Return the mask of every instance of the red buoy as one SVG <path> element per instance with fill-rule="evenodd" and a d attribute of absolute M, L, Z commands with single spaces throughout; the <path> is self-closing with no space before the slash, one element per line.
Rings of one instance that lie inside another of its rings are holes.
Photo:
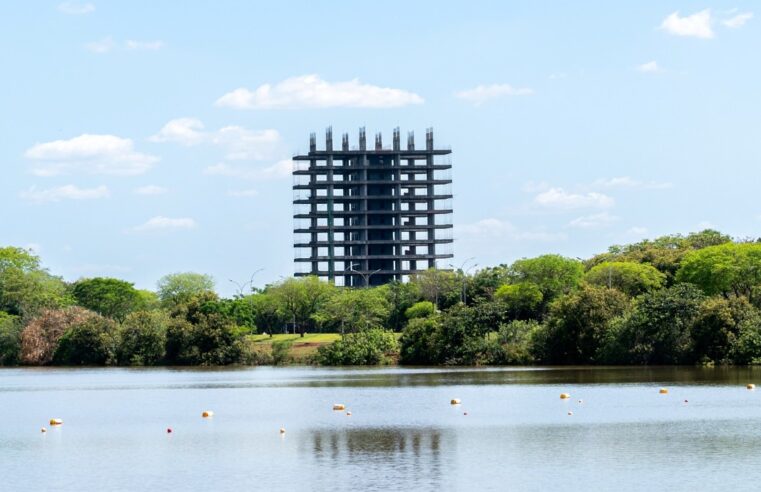
<path fill-rule="evenodd" d="M 173 432 L 171 428 L 167 428 L 166 432 L 168 433 L 172 433 Z"/>

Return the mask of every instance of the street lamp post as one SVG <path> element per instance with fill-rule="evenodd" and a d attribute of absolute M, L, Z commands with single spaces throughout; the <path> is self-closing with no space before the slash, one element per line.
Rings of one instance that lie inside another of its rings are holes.
<path fill-rule="evenodd" d="M 477 264 L 472 265 L 466 270 L 464 270 L 465 265 L 469 262 L 475 259 L 475 257 L 470 257 L 463 261 L 458 269 L 453 265 L 449 263 L 449 266 L 458 271 L 462 272 L 463 277 L 462 281 L 461 298 L 462 303 L 465 304 L 467 299 L 466 295 L 466 291 L 467 273 L 474 268 L 478 266 Z"/>
<path fill-rule="evenodd" d="M 354 268 L 355 265 L 360 266 L 359 264 L 351 264 L 348 268 L 348 270 L 360 275 L 363 278 L 364 282 L 364 287 L 369 287 L 369 281 L 372 276 L 376 273 L 381 272 L 382 268 L 377 269 L 374 271 L 367 274 L 355 269 Z"/>

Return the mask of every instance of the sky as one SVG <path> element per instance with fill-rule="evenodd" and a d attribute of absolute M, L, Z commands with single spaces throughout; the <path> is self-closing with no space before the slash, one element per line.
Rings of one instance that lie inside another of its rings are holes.
<path fill-rule="evenodd" d="M 328 125 L 337 136 L 347 131 L 354 146 L 360 126 L 390 142 L 392 128 L 415 132 L 419 142 L 432 126 L 437 146 L 452 147 L 455 266 L 468 258 L 483 267 L 551 252 L 584 259 L 612 245 L 712 227 L 739 238 L 760 236 L 761 202 L 757 199 L 761 156 L 761 23 L 750 1 L 532 2 L 238 2 L 102 1 L 8 2 L 0 11 L 0 244 L 32 248 L 51 272 L 72 281 L 82 277 L 114 276 L 151 290 L 162 275 L 189 270 L 213 275 L 220 293 L 230 295 L 258 269 L 254 283 L 260 286 L 294 273 L 291 156 L 308 150 L 309 132 L 316 132 L 321 146 Z"/>

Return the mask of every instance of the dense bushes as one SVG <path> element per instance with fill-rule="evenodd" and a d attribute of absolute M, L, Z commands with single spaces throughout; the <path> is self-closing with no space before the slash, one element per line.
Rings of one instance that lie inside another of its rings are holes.
<path fill-rule="evenodd" d="M 396 352 L 397 346 L 396 338 L 393 333 L 380 329 L 371 329 L 352 333 L 346 334 L 339 340 L 331 344 L 320 347 L 317 354 L 317 362 L 323 365 L 374 365 L 390 363 L 392 355 Z"/>
<path fill-rule="evenodd" d="M 753 364 L 761 362 L 761 243 L 735 242 L 714 230 L 682 236 L 674 235 L 613 248 L 584 262 L 556 255 L 545 255 L 487 268 L 472 273 L 432 269 L 412 275 L 408 283 L 395 282 L 377 288 L 345 289 L 313 277 L 291 278 L 227 299 L 220 299 L 209 276 L 192 273 L 171 274 L 161 279 L 156 293 L 138 290 L 126 281 L 107 278 L 82 279 L 69 284 L 45 271 L 36 255 L 19 248 L 0 248 L 0 364 L 144 365 L 173 364 L 203 365 L 285 363 L 310 357 L 322 364 L 380 364 L 398 359 L 403 364 Z M 275 337 L 265 342 L 255 333 L 304 333 L 318 331 L 343 334 L 341 340 L 329 346 L 293 346 Z M 398 344 L 394 332 L 402 332 Z"/>

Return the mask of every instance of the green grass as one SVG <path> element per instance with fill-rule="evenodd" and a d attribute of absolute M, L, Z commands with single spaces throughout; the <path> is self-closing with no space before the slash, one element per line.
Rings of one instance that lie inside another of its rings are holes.
<path fill-rule="evenodd" d="M 265 344 L 271 344 L 275 341 L 292 341 L 294 346 L 314 343 L 319 344 L 325 344 L 334 342 L 340 338 L 340 334 L 334 333 L 320 333 L 316 334 L 305 334 L 303 338 L 298 334 L 275 334 L 271 337 L 268 335 L 252 335 L 251 337 L 256 343 Z"/>

